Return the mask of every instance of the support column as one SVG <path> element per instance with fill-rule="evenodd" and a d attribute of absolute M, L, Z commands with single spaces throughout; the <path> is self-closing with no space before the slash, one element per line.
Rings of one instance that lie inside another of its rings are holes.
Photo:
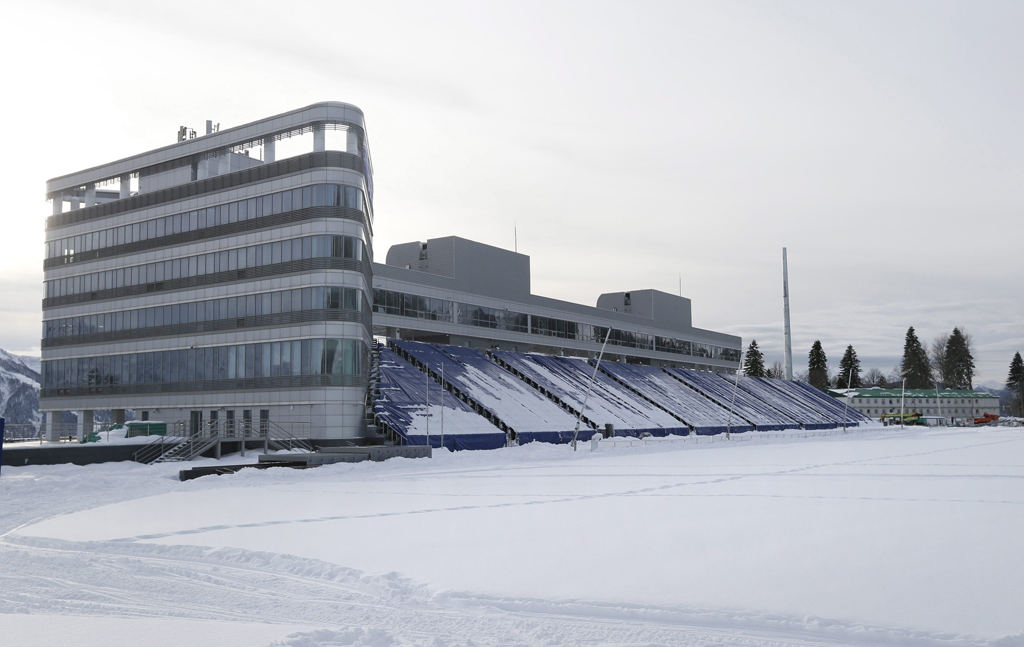
<path fill-rule="evenodd" d="M 59 193 L 53 196 L 52 203 L 52 215 L 57 215 L 63 212 L 63 193 Z"/>
<path fill-rule="evenodd" d="M 114 424 L 124 424 L 126 416 L 126 409 L 113 409 L 110 411 L 111 417 L 111 422 Z"/>
<path fill-rule="evenodd" d="M 265 139 L 263 143 L 263 152 L 264 162 L 268 163 L 276 161 L 276 141 L 272 139 Z"/>
<path fill-rule="evenodd" d="M 77 422 L 77 439 L 79 443 L 84 443 L 87 435 L 93 431 L 94 414 L 94 410 L 81 410 L 77 412 L 78 417 Z"/>
<path fill-rule="evenodd" d="M 224 155 L 218 158 L 219 166 L 218 171 L 218 175 L 226 174 L 230 172 L 230 153 L 225 153 Z"/>
<path fill-rule="evenodd" d="M 119 199 L 125 199 L 130 197 L 131 179 L 131 175 L 129 174 L 121 175 L 120 182 Z"/>
<path fill-rule="evenodd" d="M 321 152 L 326 150 L 325 131 L 322 124 L 315 124 L 313 128 L 314 144 L 314 152 Z"/>
<path fill-rule="evenodd" d="M 75 192 L 70 198 L 71 210 L 75 210 L 80 209 L 81 205 L 79 196 Z"/>
<path fill-rule="evenodd" d="M 42 423 L 43 427 L 41 431 L 44 439 L 48 442 L 58 442 L 60 439 L 60 433 L 59 424 L 61 420 L 61 411 L 45 411 L 43 414 L 43 419 Z"/>
<path fill-rule="evenodd" d="M 358 143 L 358 134 L 351 130 L 346 131 L 346 152 L 357 155 L 360 154 Z"/>
<path fill-rule="evenodd" d="M 85 206 L 88 207 L 96 205 L 96 187 L 95 182 L 91 184 L 87 185 L 85 195 Z"/>

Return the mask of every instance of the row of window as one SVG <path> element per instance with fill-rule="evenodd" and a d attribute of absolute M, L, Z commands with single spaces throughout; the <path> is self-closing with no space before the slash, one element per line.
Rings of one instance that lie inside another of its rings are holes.
<path fill-rule="evenodd" d="M 506 331 L 524 333 L 575 340 L 602 343 L 609 328 L 554 318 L 515 312 L 505 309 L 480 306 L 380 289 L 374 289 L 373 312 L 475 326 Z M 680 340 L 613 328 L 608 339 L 608 344 L 630 348 L 635 348 L 739 362 L 741 350 Z"/>
<path fill-rule="evenodd" d="M 43 322 L 43 338 L 53 338 L 190 323 L 301 311 L 328 309 L 362 310 L 362 291 L 357 288 L 316 286 L 290 290 L 154 307 L 49 320 Z"/>
<path fill-rule="evenodd" d="M 75 253 L 115 246 L 262 217 L 313 206 L 344 206 L 364 210 L 364 201 L 361 189 L 348 185 L 318 184 L 192 211 L 46 242 L 46 258 L 65 257 L 67 262 L 73 262 Z"/>
<path fill-rule="evenodd" d="M 880 404 L 884 405 L 887 401 L 889 405 L 900 405 L 900 398 L 891 399 L 877 398 L 854 398 L 854 404 Z M 905 404 L 909 405 L 914 404 L 933 404 L 938 403 L 936 399 L 914 399 L 905 399 Z M 959 404 L 964 405 L 971 404 L 971 399 L 943 399 L 942 404 L 953 405 Z M 980 405 L 980 400 L 974 400 L 972 404 Z"/>
<path fill-rule="evenodd" d="M 916 411 L 926 416 L 939 415 L 945 416 L 948 415 L 972 415 L 977 412 L 966 409 L 936 409 L 930 408 Z M 866 409 L 861 412 L 869 415 L 886 413 L 885 409 Z M 892 407 L 888 409 L 888 413 L 899 413 L 899 407 Z"/>
<path fill-rule="evenodd" d="M 367 360 L 367 350 L 363 341 L 346 339 L 308 339 L 240 345 L 186 349 L 44 361 L 42 367 L 44 389 L 69 389 L 79 387 L 183 382 L 202 380 L 240 379 L 296 375 L 361 375 Z"/>
<path fill-rule="evenodd" d="M 361 260 L 363 256 L 363 243 L 361 239 L 347 236 L 331 235 L 319 235 L 298 238 L 158 262 L 46 281 L 46 298 L 57 297 L 144 284 L 273 264 L 303 259 L 329 257 Z"/>

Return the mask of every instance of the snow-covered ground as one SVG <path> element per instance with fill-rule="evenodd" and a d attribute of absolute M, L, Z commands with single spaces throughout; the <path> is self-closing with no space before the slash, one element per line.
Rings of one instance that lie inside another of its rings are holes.
<path fill-rule="evenodd" d="M 485 452 L 435 453 L 435 458 L 327 466 L 311 470 L 271 469 L 179 483 L 176 465 L 120 464 L 3 468 L 0 484 L 0 632 L 3 644 L 32 645 L 544 645 L 1024 645 L 1024 431 L 1012 428 L 903 430 L 887 427 L 819 437 L 743 434 L 730 443 L 688 440 L 602 444 L 597 451 L 539 444 Z"/>

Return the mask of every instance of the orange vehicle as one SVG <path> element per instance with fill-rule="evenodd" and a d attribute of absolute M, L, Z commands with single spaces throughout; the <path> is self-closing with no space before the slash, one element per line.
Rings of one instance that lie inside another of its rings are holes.
<path fill-rule="evenodd" d="M 984 416 L 974 419 L 974 424 L 978 425 L 985 424 L 999 420 L 999 416 L 995 414 L 987 413 Z"/>

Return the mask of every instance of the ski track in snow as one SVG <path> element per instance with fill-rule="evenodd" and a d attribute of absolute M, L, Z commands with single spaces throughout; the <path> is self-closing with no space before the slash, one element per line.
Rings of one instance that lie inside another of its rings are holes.
<path fill-rule="evenodd" d="M 765 475 L 798 475 L 805 472 L 860 464 L 901 465 L 900 460 L 989 445 L 1020 442 L 1021 436 L 996 438 L 979 436 L 975 442 L 932 450 L 794 467 L 763 465 L 763 470 L 733 473 L 726 471 L 657 486 L 579 495 L 525 495 L 526 500 L 376 514 L 331 516 L 191 528 L 106 541 L 77 542 L 24 535 L 18 531 L 42 520 L 103 505 L 190 488 L 201 490 L 243 486 L 237 479 L 208 479 L 184 486 L 175 479 L 178 466 L 162 467 L 123 464 L 85 472 L 72 466 L 54 466 L 43 473 L 6 469 L 0 485 L 3 494 L 0 526 L 0 636 L 6 614 L 110 617 L 112 631 L 117 631 L 117 618 L 196 619 L 232 623 L 265 623 L 268 644 L 292 647 L 344 645 L 419 645 L 432 647 L 474 645 L 708 645 L 757 647 L 867 645 L 1024 647 L 1024 633 L 995 640 L 954 634 L 904 630 L 812 617 L 794 617 L 738 611 L 497 596 L 455 591 L 437 591 L 397 574 L 372 575 L 320 560 L 243 549 L 145 543 L 139 541 L 222 529 L 479 508 L 545 504 L 603 497 L 644 496 L 777 496 L 740 494 L 688 494 L 680 489 Z M 491 465 L 481 456 L 481 466 L 458 469 L 419 469 L 414 463 L 389 467 L 372 476 L 367 466 L 344 468 L 364 472 L 370 482 L 400 468 L 405 477 L 418 478 L 529 470 L 540 464 L 557 464 L 561 459 Z M 1020 506 L 1019 500 L 923 499 L 921 500 Z M 969 471 L 958 478 L 992 478 L 989 474 Z M 297 624 L 311 629 L 284 636 Z M 144 472 L 145 492 L 136 489 Z M 808 494 L 800 498 L 838 498 Z"/>

